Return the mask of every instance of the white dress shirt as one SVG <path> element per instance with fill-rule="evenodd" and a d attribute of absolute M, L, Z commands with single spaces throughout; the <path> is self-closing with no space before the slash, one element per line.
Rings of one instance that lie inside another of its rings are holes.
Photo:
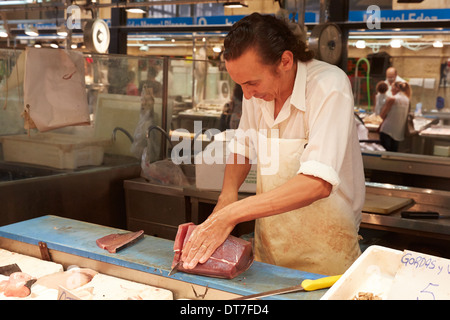
<path fill-rule="evenodd" d="M 308 143 L 299 159 L 301 165 L 298 173 L 315 176 L 329 182 L 333 187 L 332 192 L 336 192 L 352 206 L 357 229 L 361 220 L 361 210 L 363 206 L 365 197 L 365 185 L 362 158 L 354 120 L 354 101 L 350 82 L 346 74 L 337 67 L 318 60 L 312 60 L 305 63 L 299 61 L 292 95 L 287 100 L 275 120 L 274 117 L 274 101 L 268 102 L 257 98 L 243 99 L 242 112 L 239 128 L 243 132 L 275 129 L 280 128 L 279 137 L 285 139 L 307 139 Z M 229 145 L 230 151 L 244 155 L 254 161 L 257 153 L 254 146 L 258 146 L 254 135 L 248 135 L 251 141 L 245 140 L 237 134 Z"/>

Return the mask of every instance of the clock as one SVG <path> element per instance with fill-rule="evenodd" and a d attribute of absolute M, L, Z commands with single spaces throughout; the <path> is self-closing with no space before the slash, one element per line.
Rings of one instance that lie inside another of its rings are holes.
<path fill-rule="evenodd" d="M 314 27 L 311 33 L 309 40 L 309 48 L 314 51 L 317 59 L 336 65 L 340 62 L 343 52 L 342 33 L 340 29 L 336 24 L 330 23 L 326 23 L 324 24 L 320 24 Z"/>
<path fill-rule="evenodd" d="M 110 39 L 110 34 L 108 26 L 104 20 L 100 19 L 95 19 L 93 20 L 89 20 L 86 24 L 84 30 L 84 41 L 86 48 L 92 51 L 99 53 L 107 53 L 109 47 Z"/>

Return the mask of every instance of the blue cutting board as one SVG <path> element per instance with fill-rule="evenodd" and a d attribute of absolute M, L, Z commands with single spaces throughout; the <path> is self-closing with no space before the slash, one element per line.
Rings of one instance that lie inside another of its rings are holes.
<path fill-rule="evenodd" d="M 127 232 L 123 230 L 75 220 L 51 215 L 40 217 L 0 227 L 0 237 L 15 240 L 37 246 L 39 242 L 45 242 L 49 249 L 79 256 L 157 275 L 167 277 L 170 270 L 173 257 L 173 241 L 145 235 L 142 239 L 130 246 L 123 249 L 116 253 L 110 253 L 96 245 L 97 239 L 109 234 Z M 291 286 L 299 284 L 305 279 L 317 279 L 325 276 L 276 266 L 255 261 L 249 269 L 234 279 L 220 279 L 177 272 L 171 278 L 202 286 L 242 295 L 248 295 Z M 317 290 L 318 291 L 293 293 L 263 298 L 266 299 L 273 299 L 318 300 L 323 296 L 327 289 Z"/>

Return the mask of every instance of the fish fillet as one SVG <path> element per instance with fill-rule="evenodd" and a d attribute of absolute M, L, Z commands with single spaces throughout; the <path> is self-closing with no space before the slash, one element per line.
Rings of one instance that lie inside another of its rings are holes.
<path fill-rule="evenodd" d="M 143 237 L 144 231 L 140 230 L 141 231 L 125 233 L 117 234 L 111 234 L 103 237 L 96 240 L 97 245 L 101 248 L 106 250 L 111 253 L 115 253 L 119 250 L 133 243 Z"/>

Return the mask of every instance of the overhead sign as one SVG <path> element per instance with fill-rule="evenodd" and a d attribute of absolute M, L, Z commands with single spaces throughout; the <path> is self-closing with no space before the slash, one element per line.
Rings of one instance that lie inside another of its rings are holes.
<path fill-rule="evenodd" d="M 163 26 L 178 26 L 201 25 L 231 25 L 243 18 L 245 15 L 226 15 L 221 16 L 200 16 L 196 18 L 188 17 L 156 18 L 127 19 L 127 26 L 134 27 Z M 450 20 L 450 8 L 444 9 L 431 9 L 409 10 L 379 10 L 378 14 L 381 22 L 398 21 L 420 21 L 443 20 Z M 365 11 L 350 11 L 348 21 L 351 22 L 366 22 L 374 15 Z M 305 12 L 305 23 L 319 23 L 319 14 L 315 12 Z M 45 24 L 33 24 L 39 29 L 51 29 L 57 26 L 51 23 Z M 18 24 L 18 29 L 25 29 L 28 24 Z M 110 19 L 105 19 L 109 27 L 110 25 Z M 298 20 L 296 13 L 293 20 Z"/>
<path fill-rule="evenodd" d="M 450 9 L 422 9 L 420 10 L 379 10 L 378 12 L 381 22 L 409 21 L 425 21 L 442 20 L 446 20 L 450 19 Z M 374 14 L 366 11 L 350 11 L 348 20 L 351 22 L 366 22 Z"/>
<path fill-rule="evenodd" d="M 180 26 L 193 25 L 193 17 L 176 17 L 174 18 L 153 18 L 131 19 L 127 19 L 127 26 L 132 27 L 136 27 L 159 26 Z M 110 25 L 110 21 L 108 20 L 108 24 Z"/>

